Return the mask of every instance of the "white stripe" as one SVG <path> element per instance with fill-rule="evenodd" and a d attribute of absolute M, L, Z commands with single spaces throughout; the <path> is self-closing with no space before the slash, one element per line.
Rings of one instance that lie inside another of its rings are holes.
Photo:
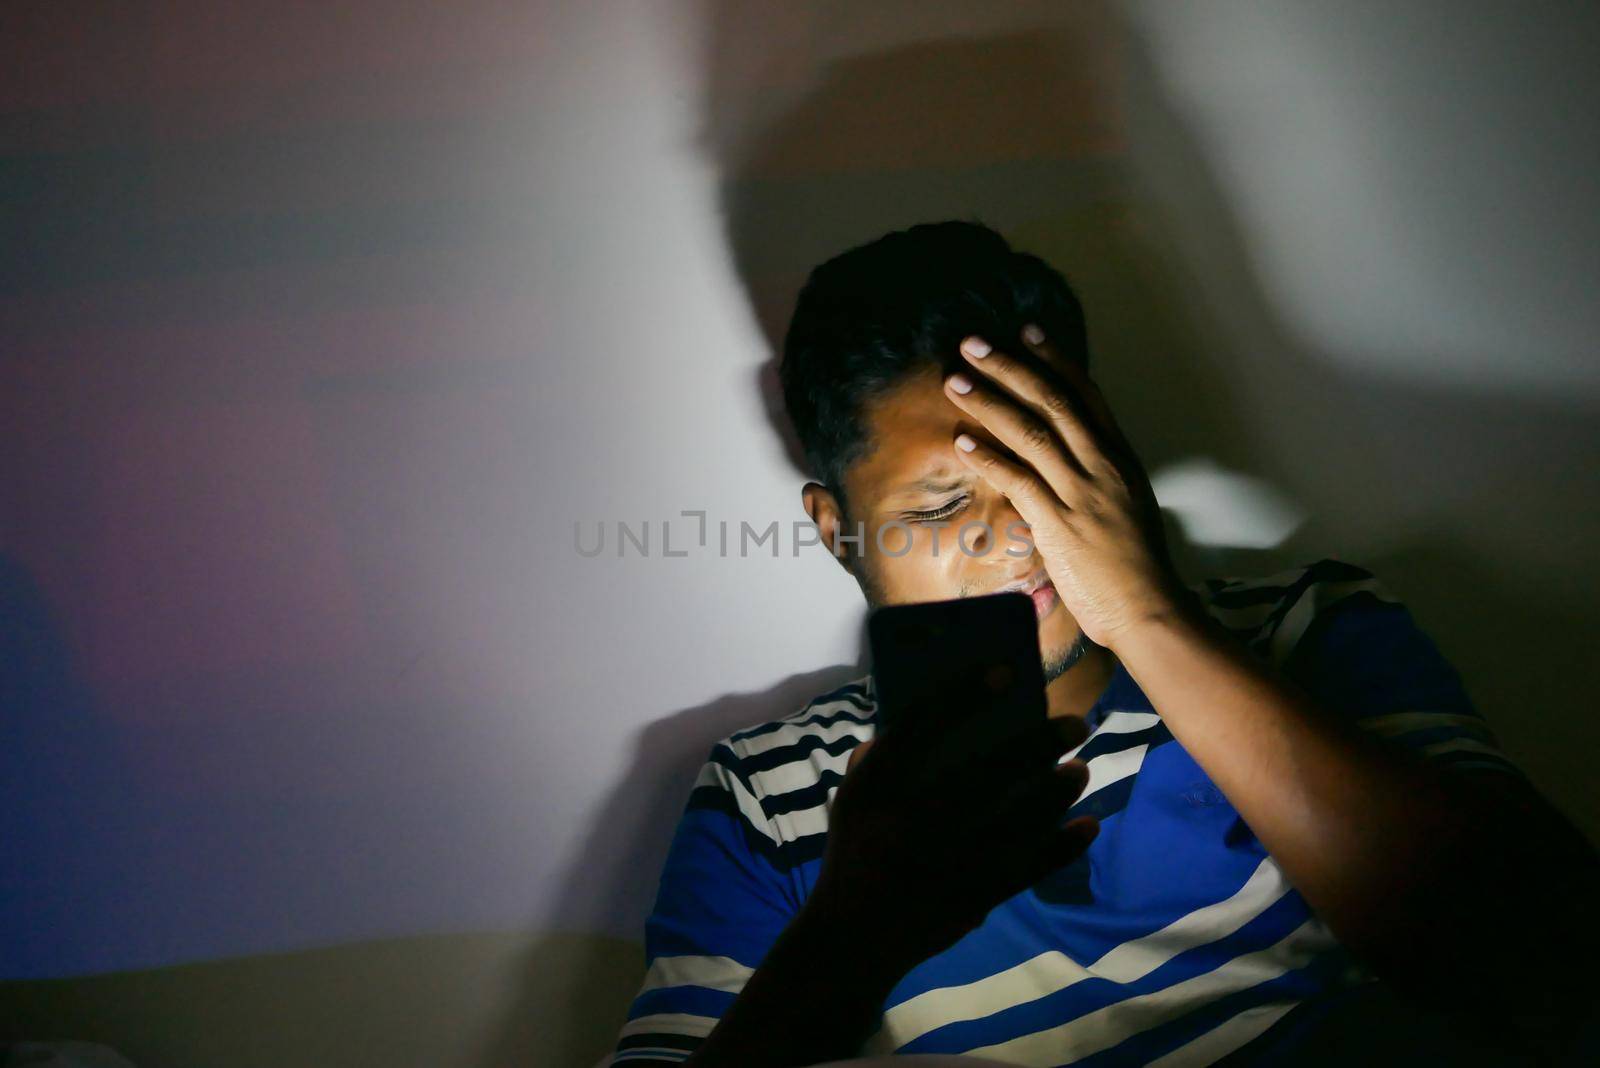
<path fill-rule="evenodd" d="M 1184 1068 L 1210 1064 L 1257 1037 L 1280 1019 L 1299 1003 L 1298 999 L 1284 1002 L 1265 1003 L 1245 1010 L 1191 1041 L 1148 1063 L 1145 1068 Z"/>
<path fill-rule="evenodd" d="M 843 773 L 847 765 L 849 753 L 831 756 L 815 751 L 807 756 L 769 771 L 755 773 L 751 778 L 757 797 L 764 798 L 815 785 L 820 779 L 821 771 L 829 768 Z M 1142 745 L 1131 749 L 1094 758 L 1088 762 L 1090 777 L 1082 796 L 1086 797 L 1095 791 L 1137 772 L 1148 746 Z M 829 789 L 823 804 L 776 815 L 770 820 L 785 842 L 807 835 L 826 832 L 828 828 L 828 806 L 837 788 Z M 1122 713 L 1112 733 L 1125 733 L 1144 728 L 1160 720 L 1154 713 Z M 1083 747 L 1079 746 L 1061 759 L 1070 759 Z"/>
<path fill-rule="evenodd" d="M 1282 665 L 1288 652 L 1297 642 L 1309 625 L 1316 612 L 1317 607 L 1314 587 L 1303 593 L 1280 622 L 1269 643 L 1270 658 L 1274 664 Z"/>
<path fill-rule="evenodd" d="M 1315 916 L 1280 941 L 1264 949 L 1234 959 L 1213 970 L 1152 993 L 1114 1003 L 1066 1023 L 999 1043 L 966 1051 L 973 1056 L 986 1056 L 1026 1065 L 1057 1065 L 1066 1060 L 1080 1059 L 1109 1048 L 1138 1033 L 1164 1023 L 1226 995 L 1258 985 L 1299 968 L 1334 944 L 1330 934 Z"/>
<path fill-rule="evenodd" d="M 1281 604 L 1281 598 L 1276 601 L 1233 607 L 1226 607 L 1211 603 L 1206 606 L 1208 613 L 1225 626 L 1234 629 L 1256 628 L 1261 626 Z"/>
<path fill-rule="evenodd" d="M 640 993 L 658 988 L 682 986 L 695 986 L 714 990 L 737 993 L 753 973 L 752 969 L 730 958 L 721 956 L 676 955 L 659 957 L 653 962 L 645 977 Z"/>
<path fill-rule="evenodd" d="M 820 779 L 824 769 L 843 773 L 848 763 L 849 751 L 835 755 L 819 750 L 814 750 L 775 768 L 752 773 L 750 777 L 757 796 L 764 798 L 814 786 Z M 856 723 L 855 729 L 842 731 L 840 735 L 851 734 L 864 740 L 871 736 L 871 729 Z"/>
<path fill-rule="evenodd" d="M 1454 752 L 1470 752 L 1484 754 L 1504 759 L 1503 754 L 1493 746 L 1469 738 L 1462 738 L 1444 741 L 1421 747 L 1420 752 L 1426 755 L 1437 755 Z"/>
<path fill-rule="evenodd" d="M 781 844 L 773 834 L 766 816 L 759 804 L 727 770 L 720 765 L 709 762 L 703 765 L 695 783 L 695 787 L 714 786 L 732 794 L 740 811 L 754 828 L 776 844 Z"/>
<path fill-rule="evenodd" d="M 1140 768 L 1148 748 L 1148 744 L 1141 744 L 1126 750 L 1107 754 L 1090 760 L 1087 764 L 1089 775 L 1086 785 L 1080 796 L 1081 800 L 1114 783 L 1136 774 Z"/>
<path fill-rule="evenodd" d="M 1138 772 L 1149 744 L 1135 747 L 1091 759 L 1088 763 L 1090 774 L 1080 799 Z M 827 813 L 839 787 L 829 787 L 826 800 L 807 809 L 797 809 L 793 812 L 781 812 L 773 817 L 773 824 L 786 842 L 807 835 L 820 835 L 827 832 Z M 794 769 L 784 784 L 790 790 L 797 790 L 804 785 L 813 785 L 820 779 L 815 766 L 807 761 L 798 761 L 775 770 Z M 772 795 L 766 789 L 771 772 L 757 772 L 752 779 L 763 797 Z M 838 764 L 838 771 L 843 771 L 850 755 L 846 753 L 826 762 Z M 1160 715 L 1128 715 L 1132 719 L 1160 719 Z M 1076 754 L 1075 750 L 1060 759 L 1066 761 Z"/>
<path fill-rule="evenodd" d="M 1131 733 L 1154 726 L 1160 722 L 1160 716 L 1154 712 L 1140 711 L 1113 710 L 1109 712 L 1095 733 Z"/>
<path fill-rule="evenodd" d="M 1081 798 L 1138 772 L 1148 746 L 1140 745 L 1130 749 L 1097 757 L 1088 762 L 1089 778 Z M 751 777 L 759 798 L 815 785 L 820 779 L 819 766 L 808 759 L 801 759 L 771 771 L 757 773 Z M 770 821 L 785 842 L 811 834 L 824 833 L 828 830 L 828 809 L 837 786 L 829 789 L 823 804 L 773 816 Z M 1119 724 L 1119 732 L 1139 729 L 1160 719 L 1153 714 L 1125 714 L 1135 724 Z M 842 774 L 848 761 L 848 753 L 833 757 L 812 753 L 824 769 L 831 765 Z M 1076 748 L 1061 759 L 1070 759 L 1077 753 Z"/>
<path fill-rule="evenodd" d="M 1283 570 L 1266 576 L 1241 578 L 1237 577 L 1229 577 L 1217 592 L 1233 592 L 1274 587 L 1288 587 L 1306 571 L 1306 565 Z M 1201 583 L 1202 590 L 1205 584 Z"/>
<path fill-rule="evenodd" d="M 789 842 L 810 835 L 828 832 L 828 809 L 838 788 L 829 788 L 823 804 L 788 813 L 780 813 L 773 818 L 773 822 L 783 840 Z"/>
<path fill-rule="evenodd" d="M 1272 589 L 1278 591 L 1279 595 L 1272 604 L 1280 606 L 1290 590 L 1306 573 L 1312 565 L 1303 565 L 1289 568 L 1264 576 L 1226 578 L 1223 585 L 1214 591 L 1205 590 L 1204 582 L 1197 584 L 1197 591 L 1210 607 L 1209 598 L 1219 595 Z"/>
<path fill-rule="evenodd" d="M 653 1061 L 661 1060 L 679 1062 L 687 1060 L 691 1051 L 663 1048 L 640 1047 L 630 1049 L 614 1054 L 608 1063 L 608 1067 L 628 1063 L 635 1060 L 649 1059 Z"/>
<path fill-rule="evenodd" d="M 1114 711 L 1109 713 L 1099 726 L 1080 744 L 1064 754 L 1057 763 L 1061 763 L 1075 758 L 1090 741 L 1102 734 L 1121 734 L 1132 733 L 1154 726 L 1160 722 L 1160 716 L 1153 712 Z"/>
<path fill-rule="evenodd" d="M 1264 859 L 1243 886 L 1230 897 L 1195 910 L 1145 938 L 1122 944 L 1100 958 L 1092 967 L 1094 973 L 1123 984 L 1135 982 L 1184 951 L 1228 936 L 1265 911 L 1289 890 L 1289 884 L 1278 865 L 1270 857 Z"/>
<path fill-rule="evenodd" d="M 627 1022 L 619 1033 L 619 1040 L 636 1034 L 651 1033 L 677 1034 L 692 1037 L 706 1037 L 718 1022 L 718 1018 L 678 1013 L 659 1013 L 640 1017 Z"/>
<path fill-rule="evenodd" d="M 832 755 L 816 749 L 774 768 L 754 773 L 750 776 L 755 798 L 762 799 L 815 786 L 824 771 L 844 772 L 848 764 L 849 752 Z M 1160 716 L 1152 712 L 1112 711 L 1089 738 L 1062 757 L 1062 761 L 1072 759 L 1096 735 L 1103 733 L 1131 733 L 1160 723 Z M 830 742 L 849 735 L 868 741 L 874 733 L 872 725 L 849 720 L 823 727 L 796 728 L 783 744 L 791 744 L 812 735 Z M 733 748 L 737 755 L 744 756 L 779 748 L 778 744 L 739 751 L 750 743 L 734 743 Z M 821 829 L 808 817 L 795 821 L 810 829 Z"/>
<path fill-rule="evenodd" d="M 1360 719 L 1356 721 L 1361 728 L 1383 737 L 1396 737 L 1419 731 L 1448 727 L 1459 727 L 1471 732 L 1488 741 L 1493 741 L 1493 734 L 1485 721 L 1473 715 L 1420 711 L 1405 711 Z"/>
<path fill-rule="evenodd" d="M 1156 931 L 1112 948 L 1086 968 L 1058 950 L 1047 951 L 1008 969 L 964 985 L 931 989 L 886 1010 L 879 1043 L 893 1049 L 948 1023 L 977 1019 L 1060 991 L 1086 979 L 1101 977 L 1123 985 L 1137 981 L 1185 951 L 1226 937 L 1262 913 L 1287 892 L 1290 886 L 1273 859 L 1266 857 L 1242 886 L 1227 898 L 1195 910 Z"/>
<path fill-rule="evenodd" d="M 1243 577 L 1234 579 L 1234 589 L 1254 589 L 1277 586 L 1279 587 L 1291 585 L 1301 577 L 1312 565 L 1308 564 L 1288 568 L 1263 577 Z"/>
<path fill-rule="evenodd" d="M 1347 597 L 1359 592 L 1369 592 L 1382 601 L 1398 603 L 1397 599 L 1374 578 L 1338 582 L 1327 581 L 1314 583 L 1304 591 L 1280 623 L 1270 640 L 1271 659 L 1276 664 L 1282 664 L 1291 650 L 1303 635 L 1314 617 Z"/>
<path fill-rule="evenodd" d="M 807 738 L 816 737 L 828 742 L 848 734 L 860 737 L 870 734 L 873 729 L 871 723 L 846 716 L 832 724 L 787 724 L 773 731 L 747 739 L 730 741 L 729 745 L 740 757 L 751 756 L 799 743 Z M 831 707 L 809 711 L 803 718 L 845 709 L 859 716 L 867 715 L 853 706 Z M 803 760 L 803 755 L 796 758 Z"/>

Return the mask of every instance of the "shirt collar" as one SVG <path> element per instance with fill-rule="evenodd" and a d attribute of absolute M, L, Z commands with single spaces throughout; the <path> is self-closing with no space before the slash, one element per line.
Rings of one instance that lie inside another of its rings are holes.
<path fill-rule="evenodd" d="M 1113 671 L 1107 684 L 1085 716 L 1086 724 L 1091 732 L 1097 730 L 1111 712 L 1124 711 L 1153 712 L 1154 709 L 1141 689 L 1119 659 L 1114 659 Z M 877 718 L 877 695 L 874 672 L 866 675 L 864 688 L 866 699 L 872 707 L 873 719 Z"/>
<path fill-rule="evenodd" d="M 1085 715 L 1085 722 L 1091 732 L 1098 730 L 1109 713 L 1120 711 L 1154 712 L 1154 708 L 1119 658 L 1114 660 L 1113 672 L 1106 686 Z"/>

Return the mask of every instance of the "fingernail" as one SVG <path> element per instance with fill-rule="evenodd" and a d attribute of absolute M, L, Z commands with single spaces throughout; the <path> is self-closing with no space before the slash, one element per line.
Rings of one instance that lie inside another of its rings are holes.
<path fill-rule="evenodd" d="M 962 374 L 957 373 L 952 375 L 946 382 L 952 390 L 959 394 L 966 394 L 970 392 L 972 388 L 972 382 Z"/>
<path fill-rule="evenodd" d="M 991 350 L 991 346 L 979 337 L 969 337 L 963 341 L 961 348 L 970 355 L 976 358 L 981 358 L 987 355 Z"/>
<path fill-rule="evenodd" d="M 1033 323 L 1028 323 L 1023 327 L 1022 334 L 1024 340 L 1031 344 L 1040 344 L 1044 339 L 1044 333 L 1038 325 Z"/>
<path fill-rule="evenodd" d="M 955 442 L 957 447 L 966 452 L 972 452 L 976 446 L 975 440 L 965 433 L 957 435 Z"/>

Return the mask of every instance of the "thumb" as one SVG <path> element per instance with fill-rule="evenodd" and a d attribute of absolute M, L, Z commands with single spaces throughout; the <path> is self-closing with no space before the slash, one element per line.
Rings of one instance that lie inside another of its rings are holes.
<path fill-rule="evenodd" d="M 1052 873 L 1077 861 L 1088 848 L 1099 832 L 1099 821 L 1093 816 L 1081 816 L 1070 820 L 1058 829 L 1038 858 L 1038 866 L 1034 873 L 1033 882 L 1037 882 Z"/>

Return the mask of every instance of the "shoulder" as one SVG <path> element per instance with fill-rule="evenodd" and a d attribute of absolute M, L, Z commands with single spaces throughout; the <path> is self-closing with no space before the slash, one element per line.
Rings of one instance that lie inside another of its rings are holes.
<path fill-rule="evenodd" d="M 839 687 L 814 697 L 790 714 L 733 732 L 719 740 L 718 744 L 742 753 L 765 750 L 774 738 L 789 738 L 824 733 L 830 727 L 842 721 L 870 724 L 874 721 L 875 703 L 869 674 L 850 681 Z"/>
<path fill-rule="evenodd" d="M 869 674 L 815 697 L 791 714 L 725 735 L 714 745 L 698 786 L 711 786 L 741 795 L 748 809 L 757 810 L 766 822 L 769 835 L 783 841 L 793 841 L 821 831 L 826 824 L 826 803 L 842 778 L 850 751 L 873 736 L 875 729 L 875 702 Z"/>
<path fill-rule="evenodd" d="M 1464 678 L 1405 605 L 1369 569 L 1334 559 L 1323 559 L 1257 579 L 1209 579 L 1189 587 L 1206 602 L 1207 612 L 1280 668 L 1326 710 L 1436 764 L 1467 772 L 1488 771 L 1523 776 L 1513 761 L 1500 750 L 1495 734 L 1469 694 Z"/>
<path fill-rule="evenodd" d="M 1356 617 L 1408 622 L 1408 613 L 1399 599 L 1370 568 L 1329 556 L 1259 577 L 1213 577 L 1189 585 L 1209 614 L 1259 655 L 1282 667 L 1319 632 L 1335 619 L 1344 620 Z"/>

